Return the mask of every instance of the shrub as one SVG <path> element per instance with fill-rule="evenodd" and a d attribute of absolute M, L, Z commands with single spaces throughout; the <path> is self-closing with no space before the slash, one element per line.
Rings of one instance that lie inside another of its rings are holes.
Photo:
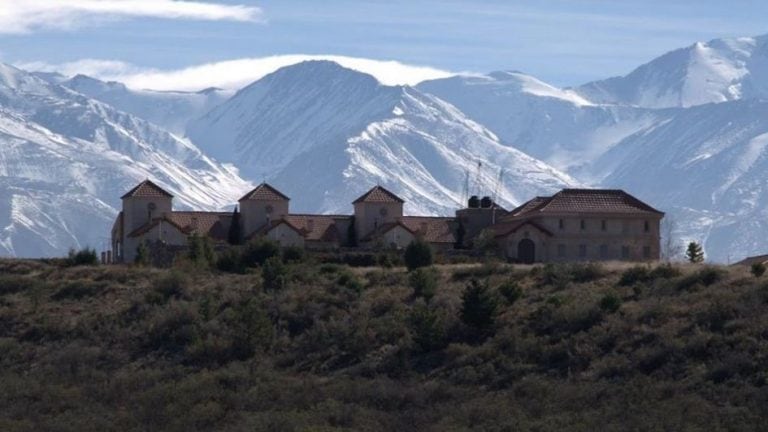
<path fill-rule="evenodd" d="M 305 256 L 304 249 L 300 247 L 294 246 L 288 246 L 282 249 L 282 258 L 285 263 L 298 263 L 303 261 Z"/>
<path fill-rule="evenodd" d="M 433 255 L 432 250 L 429 244 L 418 239 L 411 242 L 407 247 L 404 253 L 404 261 L 409 271 L 415 270 L 416 268 L 429 266 L 433 264 Z"/>
<path fill-rule="evenodd" d="M 415 297 L 421 297 L 428 301 L 435 295 L 438 281 L 438 276 L 437 271 L 433 268 L 423 267 L 425 268 L 419 268 L 410 273 L 409 278 L 409 285 L 413 289 Z"/>
<path fill-rule="evenodd" d="M 234 328 L 234 346 L 235 356 L 239 359 L 245 359 L 251 357 L 256 351 L 266 349 L 273 339 L 273 326 L 271 321 L 265 310 L 259 302 L 255 299 L 251 299 L 238 305 L 235 309 L 229 323 Z"/>
<path fill-rule="evenodd" d="M 170 271 L 159 278 L 155 283 L 154 289 L 149 293 L 147 295 L 146 300 L 151 303 L 160 304 L 167 302 L 170 298 L 181 298 L 187 295 L 189 280 L 186 275 L 178 271 Z"/>
<path fill-rule="evenodd" d="M 585 283 L 595 281 L 605 276 L 605 269 L 598 263 L 594 263 L 590 262 L 585 264 L 579 263 L 575 263 L 568 266 L 566 268 L 569 272 L 572 281 L 578 283 Z"/>
<path fill-rule="evenodd" d="M 209 268 L 214 262 L 214 252 L 209 237 L 195 234 L 188 237 L 188 257 L 193 264 L 206 268 Z"/>
<path fill-rule="evenodd" d="M 692 274 L 690 274 L 680 279 L 677 284 L 677 289 L 683 291 L 693 289 L 696 285 L 708 286 L 712 285 L 722 280 L 725 274 L 722 270 L 712 267 L 707 267 Z"/>
<path fill-rule="evenodd" d="M 218 255 L 216 263 L 216 267 L 219 271 L 231 273 L 242 273 L 246 270 L 244 264 L 243 266 L 242 251 L 236 248 L 228 248 Z"/>
<path fill-rule="evenodd" d="M 411 312 L 409 321 L 414 343 L 419 347 L 420 351 L 425 352 L 430 352 L 444 348 L 446 344 L 446 333 L 443 321 L 438 313 L 425 304 L 421 303 L 415 306 Z"/>
<path fill-rule="evenodd" d="M 750 270 L 752 274 L 753 274 L 755 278 L 759 278 L 764 274 L 766 270 L 766 266 L 764 263 L 760 262 L 756 262 L 751 265 Z"/>
<path fill-rule="evenodd" d="M 0 274 L 0 296 L 2 295 L 13 294 L 18 292 L 31 290 L 33 288 L 37 285 L 42 285 L 41 281 L 21 276 L 14 275 Z"/>
<path fill-rule="evenodd" d="M 99 259 L 95 250 L 90 248 L 85 248 L 78 251 L 74 249 L 70 249 L 66 261 L 67 266 L 78 266 L 99 265 Z"/>
<path fill-rule="evenodd" d="M 287 274 L 287 270 L 281 259 L 277 256 L 274 256 L 267 259 L 262 266 L 263 287 L 268 290 L 275 290 L 283 288 L 285 284 Z"/>
<path fill-rule="evenodd" d="M 340 274 L 336 282 L 339 285 L 346 288 L 356 292 L 362 292 L 364 288 L 363 284 L 354 274 L 349 271 L 345 271 Z"/>
<path fill-rule="evenodd" d="M 472 279 L 462 294 L 461 319 L 465 324 L 479 330 L 485 331 L 491 328 L 495 322 L 498 305 L 496 299 L 490 291 L 487 286 L 480 283 L 476 279 Z"/>
<path fill-rule="evenodd" d="M 93 296 L 106 286 L 106 283 L 98 283 L 88 280 L 82 280 L 80 281 L 73 281 L 66 284 L 55 293 L 51 295 L 51 298 L 58 301 L 68 299 L 78 300 L 87 297 Z"/>
<path fill-rule="evenodd" d="M 136 251 L 136 255 L 134 260 L 134 264 L 138 266 L 142 266 L 150 264 L 151 262 L 150 252 L 145 242 L 141 242 L 137 247 Z"/>
<path fill-rule="evenodd" d="M 249 267 L 254 267 L 264 265 L 269 258 L 280 256 L 280 248 L 276 243 L 266 239 L 261 238 L 257 238 L 246 245 L 242 255 L 242 261 L 244 266 Z"/>
<path fill-rule="evenodd" d="M 513 304 L 523 296 L 523 291 L 517 282 L 512 280 L 508 280 L 499 286 L 498 290 L 501 294 L 507 301 L 510 305 Z"/>
<path fill-rule="evenodd" d="M 612 313 L 616 312 L 620 308 L 622 301 L 619 297 L 614 294 L 606 294 L 600 299 L 599 306 L 601 310 L 608 313 Z"/>
<path fill-rule="evenodd" d="M 636 266 L 628 269 L 623 272 L 620 277 L 618 284 L 621 286 L 629 286 L 634 285 L 638 283 L 643 283 L 647 282 L 652 279 L 650 272 L 647 267 L 643 266 Z"/>

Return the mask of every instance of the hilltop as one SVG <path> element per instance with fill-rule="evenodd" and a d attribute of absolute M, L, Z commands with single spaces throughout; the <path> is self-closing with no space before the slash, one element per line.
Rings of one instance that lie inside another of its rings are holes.
<path fill-rule="evenodd" d="M 576 264 L 559 266 L 515 266 L 498 263 L 437 265 L 435 286 L 414 280 L 402 268 L 361 268 L 306 262 L 286 262 L 286 281 L 267 290 L 260 269 L 240 274 L 217 273 L 184 265 L 168 270 L 118 266 L 64 267 L 54 262 L 0 260 L 0 429 L 4 431 L 43 430 L 280 430 L 561 430 L 757 430 L 766 422 L 767 380 L 768 279 L 756 278 L 745 268 Z M 473 312 L 462 314 L 462 295 L 476 280 L 477 286 Z M 497 304 L 495 320 L 486 321 L 488 304 Z"/>

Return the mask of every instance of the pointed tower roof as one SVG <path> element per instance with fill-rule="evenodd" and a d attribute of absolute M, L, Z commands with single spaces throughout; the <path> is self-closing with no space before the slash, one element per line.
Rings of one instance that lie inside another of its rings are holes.
<path fill-rule="evenodd" d="M 363 203 L 404 203 L 404 200 L 403 200 L 390 191 L 381 186 L 376 186 L 355 200 L 352 204 Z"/>
<path fill-rule="evenodd" d="M 132 197 L 164 197 L 173 198 L 173 195 L 166 191 L 162 188 L 153 182 L 149 180 L 144 180 L 121 197 L 121 199 Z"/>
<path fill-rule="evenodd" d="M 291 199 L 267 183 L 262 183 L 239 199 L 238 201 L 250 200 L 267 201 L 288 201 Z"/>

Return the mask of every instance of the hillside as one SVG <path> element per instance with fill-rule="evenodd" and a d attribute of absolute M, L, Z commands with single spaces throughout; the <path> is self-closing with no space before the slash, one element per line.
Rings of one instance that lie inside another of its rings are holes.
<path fill-rule="evenodd" d="M 435 296 L 428 302 L 414 294 L 403 269 L 346 268 L 338 265 L 290 264 L 283 289 L 264 290 L 260 270 L 244 275 L 210 273 L 183 265 L 173 270 L 120 267 L 59 267 L 50 262 L 0 260 L 0 431 L 164 430 L 169 431 L 220 430 L 328 431 L 337 430 L 551 430 L 594 431 L 656 430 L 757 431 L 766 423 L 768 347 L 764 331 L 768 325 L 768 279 L 755 279 L 746 269 L 717 267 L 634 268 L 619 264 L 521 267 L 497 264 L 440 266 Z M 462 293 L 475 277 L 498 306 L 495 320 L 485 326 L 480 306 L 461 319 Z"/>

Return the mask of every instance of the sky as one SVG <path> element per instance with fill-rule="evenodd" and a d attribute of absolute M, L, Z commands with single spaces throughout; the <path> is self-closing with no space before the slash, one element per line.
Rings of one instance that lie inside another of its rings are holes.
<path fill-rule="evenodd" d="M 237 87 L 283 65 L 304 59 L 328 57 L 373 74 L 386 84 L 410 84 L 459 72 L 481 73 L 499 70 L 519 70 L 558 86 L 569 86 L 626 73 L 657 56 L 674 49 L 715 38 L 768 35 L 768 2 L 761 0 L 485 0 L 197 0 L 0 0 L 0 61 L 28 69 L 88 74 L 104 79 L 122 80 L 134 87 L 163 89 L 196 90 L 211 86 Z"/>

